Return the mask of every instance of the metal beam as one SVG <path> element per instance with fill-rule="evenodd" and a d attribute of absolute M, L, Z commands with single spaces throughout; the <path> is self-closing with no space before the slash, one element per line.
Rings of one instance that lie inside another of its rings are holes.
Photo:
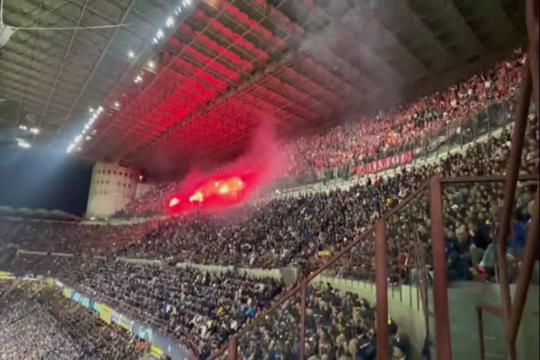
<path fill-rule="evenodd" d="M 42 121 L 48 110 L 50 105 L 50 102 L 56 90 L 61 74 L 68 59 L 71 53 L 71 50 L 74 43 L 75 37 L 79 30 L 75 29 L 72 33 L 68 45 L 65 50 L 63 58 L 61 63 L 57 70 L 55 78 L 53 83 L 50 89 L 45 105 L 40 113 L 38 123 L 38 127 L 41 126 Z M 90 0 L 86 0 L 81 8 L 80 14 L 75 27 L 79 27 L 83 19 Z"/>
<path fill-rule="evenodd" d="M 98 59 L 94 64 L 91 71 L 82 87 L 80 91 L 73 102 L 67 114 L 63 117 L 63 121 L 66 121 L 72 114 L 80 99 L 84 93 L 89 84 L 100 65 L 108 51 L 114 40 L 120 28 L 121 27 L 116 27 L 113 33 L 109 39 L 105 47 L 102 51 Z M 124 22 L 128 15 L 136 0 L 131 0 L 129 4 L 119 22 L 120 24 Z"/>
<path fill-rule="evenodd" d="M 420 39 L 424 39 L 430 45 L 425 47 L 426 49 L 434 50 L 437 57 L 440 63 L 439 68 L 444 67 L 453 58 L 455 59 L 454 55 L 449 52 L 446 48 L 430 29 L 426 25 L 419 16 L 410 6 L 406 1 L 398 1 L 391 7 L 398 13 L 394 16 L 408 24 L 407 26 L 414 29 L 413 33 Z"/>

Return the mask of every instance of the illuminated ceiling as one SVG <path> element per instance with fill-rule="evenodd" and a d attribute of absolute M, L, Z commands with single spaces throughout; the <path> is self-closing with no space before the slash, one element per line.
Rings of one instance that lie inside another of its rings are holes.
<path fill-rule="evenodd" d="M 128 24 L 114 29 L 38 32 L 18 31 L 0 51 L 0 100 L 0 126 L 6 127 L 29 123 L 43 130 L 35 139 L 67 146 L 86 125 L 87 129 L 70 148 L 71 153 L 89 160 L 117 160 L 153 171 L 164 171 L 173 164 L 223 159 L 242 151 L 254 127 L 264 118 L 274 120 L 282 133 L 289 134 L 334 123 L 344 113 L 374 109 L 433 91 L 488 66 L 522 43 L 525 35 L 522 1 L 500 0 L 229 0 L 183 1 L 147 0 L 85 0 L 5 0 L 4 22 L 16 26 L 80 26 Z M 103 113 L 95 114 L 100 105 Z"/>

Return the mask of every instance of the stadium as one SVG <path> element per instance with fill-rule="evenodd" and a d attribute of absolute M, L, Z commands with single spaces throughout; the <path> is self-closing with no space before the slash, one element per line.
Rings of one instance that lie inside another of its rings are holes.
<path fill-rule="evenodd" d="M 539 0 L 0 0 L 0 360 L 53 359 L 404 360 L 427 359 L 537 359 L 539 355 L 539 79 Z"/>

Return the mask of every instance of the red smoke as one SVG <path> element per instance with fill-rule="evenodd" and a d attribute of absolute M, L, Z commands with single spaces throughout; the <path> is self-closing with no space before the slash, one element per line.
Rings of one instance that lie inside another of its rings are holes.
<path fill-rule="evenodd" d="M 280 145 L 276 138 L 274 129 L 270 121 L 264 121 L 253 134 L 250 145 L 247 152 L 234 162 L 218 170 L 207 173 L 203 173 L 197 170 L 192 170 L 184 180 L 176 194 L 167 199 L 166 205 L 170 212 L 176 214 L 189 212 L 195 210 L 202 210 L 217 211 L 227 209 L 242 204 L 251 199 L 253 195 L 267 187 L 276 179 L 284 173 L 285 153 L 280 149 Z"/>

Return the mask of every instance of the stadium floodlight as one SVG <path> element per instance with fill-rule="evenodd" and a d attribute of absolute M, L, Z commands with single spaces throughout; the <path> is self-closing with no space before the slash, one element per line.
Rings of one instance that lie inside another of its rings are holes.
<path fill-rule="evenodd" d="M 24 139 L 18 138 L 16 138 L 17 144 L 19 147 L 27 149 L 31 147 L 31 144 Z"/>
<path fill-rule="evenodd" d="M 135 57 L 135 54 L 133 50 L 129 50 L 127 53 L 128 58 L 130 58 L 131 59 Z"/>
<path fill-rule="evenodd" d="M 25 131 L 28 130 L 27 126 L 23 125 L 19 125 L 18 128 Z"/>
<path fill-rule="evenodd" d="M 40 129 L 36 127 L 33 127 L 28 130 L 33 134 L 36 135 L 40 133 Z"/>
<path fill-rule="evenodd" d="M 94 111 L 95 111 L 93 107 L 89 107 L 89 111 L 90 113 L 94 113 Z"/>
<path fill-rule="evenodd" d="M 143 79 L 139 74 L 134 80 L 135 83 L 139 83 L 142 82 Z"/>
<path fill-rule="evenodd" d="M 155 62 L 151 60 L 147 62 L 149 63 L 147 64 L 149 68 L 153 70 L 154 68 L 155 70 Z"/>
<path fill-rule="evenodd" d="M 176 7 L 176 8 L 174 12 L 176 16 L 177 14 L 177 16 L 180 15 L 181 11 L 182 13 L 182 8 L 183 7 L 180 6 Z"/>
<path fill-rule="evenodd" d="M 174 18 L 171 16 L 167 18 L 166 23 L 166 27 L 169 28 L 173 26 L 174 24 Z"/>
<path fill-rule="evenodd" d="M 113 108 L 119 109 L 120 107 L 120 103 L 121 102 L 115 101 L 113 105 L 115 107 Z"/>
<path fill-rule="evenodd" d="M 158 44 L 159 39 L 158 41 L 158 39 L 154 37 L 152 40 L 153 45 L 154 44 Z"/>
<path fill-rule="evenodd" d="M 163 38 L 164 37 L 164 33 L 162 29 L 159 29 L 156 34 L 156 38 L 159 39 Z"/>
<path fill-rule="evenodd" d="M 102 112 L 104 109 L 102 106 L 99 106 L 98 110 L 98 114 Z"/>
<path fill-rule="evenodd" d="M 91 140 L 92 137 L 90 136 L 86 136 L 85 140 L 86 138 L 86 142 L 87 141 Z"/>

